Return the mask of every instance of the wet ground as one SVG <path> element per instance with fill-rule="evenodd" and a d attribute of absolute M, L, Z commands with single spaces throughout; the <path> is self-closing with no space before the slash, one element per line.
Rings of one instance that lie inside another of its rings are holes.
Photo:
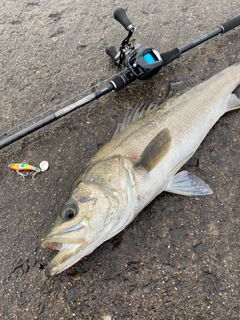
<path fill-rule="evenodd" d="M 9 320 L 22 319 L 57 320 L 80 319 L 154 319 L 201 320 L 205 319 L 236 320 L 240 318 L 240 289 L 239 274 L 240 270 L 239 235 L 239 174 L 240 143 L 239 136 L 239 111 L 228 113 L 215 125 L 193 157 L 185 166 L 208 183 L 215 192 L 212 196 L 196 199 L 164 193 L 158 197 L 121 233 L 95 250 L 92 254 L 61 274 L 52 278 L 45 278 L 44 270 L 55 252 L 40 247 L 41 235 L 67 198 L 73 183 L 86 162 L 112 136 L 118 121 L 122 120 L 128 107 L 133 108 L 138 101 L 161 102 L 166 98 L 169 90 L 169 81 L 173 78 L 194 76 L 201 80 L 208 77 L 234 62 L 239 53 L 240 28 L 217 37 L 185 54 L 148 82 L 136 82 L 121 92 L 110 94 L 9 146 L 0 151 L 0 189 L 1 245 L 0 249 L 1 279 L 0 319 Z M 105 0 L 101 2 L 56 0 L 44 1 L 12 1 L 2 0 L 0 5 L 1 121 L 1 133 L 62 102 L 119 71 L 109 60 L 105 53 L 106 44 L 118 45 L 127 33 L 113 18 L 115 8 L 123 7 L 136 28 L 135 37 L 141 43 L 152 46 L 161 52 L 180 47 L 214 29 L 220 24 L 240 14 L 238 1 L 140 1 L 115 1 Z M 7 167 L 9 163 L 25 160 L 37 166 L 43 160 L 49 161 L 50 167 L 48 171 L 39 175 L 35 182 L 29 178 L 24 181 Z M 75 282 L 70 275 L 76 271 L 81 278 Z"/>

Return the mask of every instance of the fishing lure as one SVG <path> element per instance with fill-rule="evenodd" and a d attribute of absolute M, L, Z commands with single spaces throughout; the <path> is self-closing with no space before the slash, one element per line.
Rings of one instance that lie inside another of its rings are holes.
<path fill-rule="evenodd" d="M 31 171 L 30 175 L 31 175 L 33 180 L 36 180 L 35 176 L 37 173 L 46 171 L 48 169 L 49 165 L 47 161 L 42 161 L 39 166 L 39 168 L 34 166 L 27 163 L 13 163 L 8 165 L 9 168 L 17 172 L 17 174 L 21 176 L 21 180 L 24 181 L 26 177 L 29 173 L 28 171 Z M 27 171 L 25 174 L 22 172 L 24 172 Z"/>

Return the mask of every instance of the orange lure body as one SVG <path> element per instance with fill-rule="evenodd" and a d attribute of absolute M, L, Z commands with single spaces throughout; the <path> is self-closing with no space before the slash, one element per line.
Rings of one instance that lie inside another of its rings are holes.
<path fill-rule="evenodd" d="M 40 169 L 39 168 L 26 163 L 12 163 L 14 164 L 9 164 L 9 168 L 15 171 L 31 171 L 40 172 Z"/>

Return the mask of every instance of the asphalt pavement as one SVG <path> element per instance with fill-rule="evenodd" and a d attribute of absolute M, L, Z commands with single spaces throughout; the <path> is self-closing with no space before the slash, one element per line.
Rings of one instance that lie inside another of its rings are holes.
<path fill-rule="evenodd" d="M 117 93 L 111 93 L 51 124 L 0 150 L 0 233 L 1 237 L 0 262 L 0 320 L 55 320 L 86 319 L 117 320 L 121 319 L 192 320 L 240 320 L 240 263 L 239 242 L 240 220 L 239 188 L 240 128 L 238 110 L 224 115 L 209 133 L 196 153 L 184 167 L 199 176 L 210 185 L 214 192 L 210 197 L 192 198 L 163 193 L 147 206 L 125 230 L 99 247 L 90 255 L 59 275 L 47 279 L 44 270 L 56 252 L 40 247 L 41 236 L 68 197 L 73 184 L 87 160 L 112 137 L 118 122 L 122 120 L 127 110 L 142 101 L 160 103 L 168 97 L 170 80 L 178 78 L 196 78 L 201 82 L 239 59 L 240 27 L 227 33 L 220 35 L 184 54 L 148 81 L 137 81 Z M 161 52 L 182 46 L 200 37 L 240 14 L 239 1 L 192 1 L 186 0 L 160 1 L 69 1 L 63 0 L 37 1 L 12 1 L 2 0 L 0 6 L 0 94 L 0 134 L 7 132 L 1 139 L 19 130 L 18 125 L 40 114 L 42 115 L 19 128 L 22 128 L 43 117 L 108 84 L 109 80 L 102 82 L 121 70 L 110 61 L 104 50 L 108 44 L 118 46 L 128 33 L 113 17 L 114 9 L 121 7 L 125 9 L 136 30 L 134 36 L 138 42 L 152 47 Z M 38 174 L 35 181 L 29 176 L 24 180 L 8 168 L 9 163 L 27 161 L 37 167 L 43 159 L 49 162 L 49 170 Z M 84 91 L 96 85 L 98 86 L 80 95 Z"/>

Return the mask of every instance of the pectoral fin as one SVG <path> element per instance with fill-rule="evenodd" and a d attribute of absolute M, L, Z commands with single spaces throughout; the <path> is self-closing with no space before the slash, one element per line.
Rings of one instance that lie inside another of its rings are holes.
<path fill-rule="evenodd" d="M 178 194 L 189 196 L 199 196 L 206 195 L 214 193 L 213 192 L 209 186 L 199 178 L 187 171 L 181 171 L 172 177 L 172 178 L 169 182 L 165 191 Z"/>
<path fill-rule="evenodd" d="M 148 172 L 149 172 L 165 157 L 169 150 L 171 145 L 172 140 L 168 129 L 164 129 L 158 133 L 151 141 L 144 150 L 140 158 L 137 162 L 134 167 L 136 168 L 140 167 L 144 169 Z"/>

